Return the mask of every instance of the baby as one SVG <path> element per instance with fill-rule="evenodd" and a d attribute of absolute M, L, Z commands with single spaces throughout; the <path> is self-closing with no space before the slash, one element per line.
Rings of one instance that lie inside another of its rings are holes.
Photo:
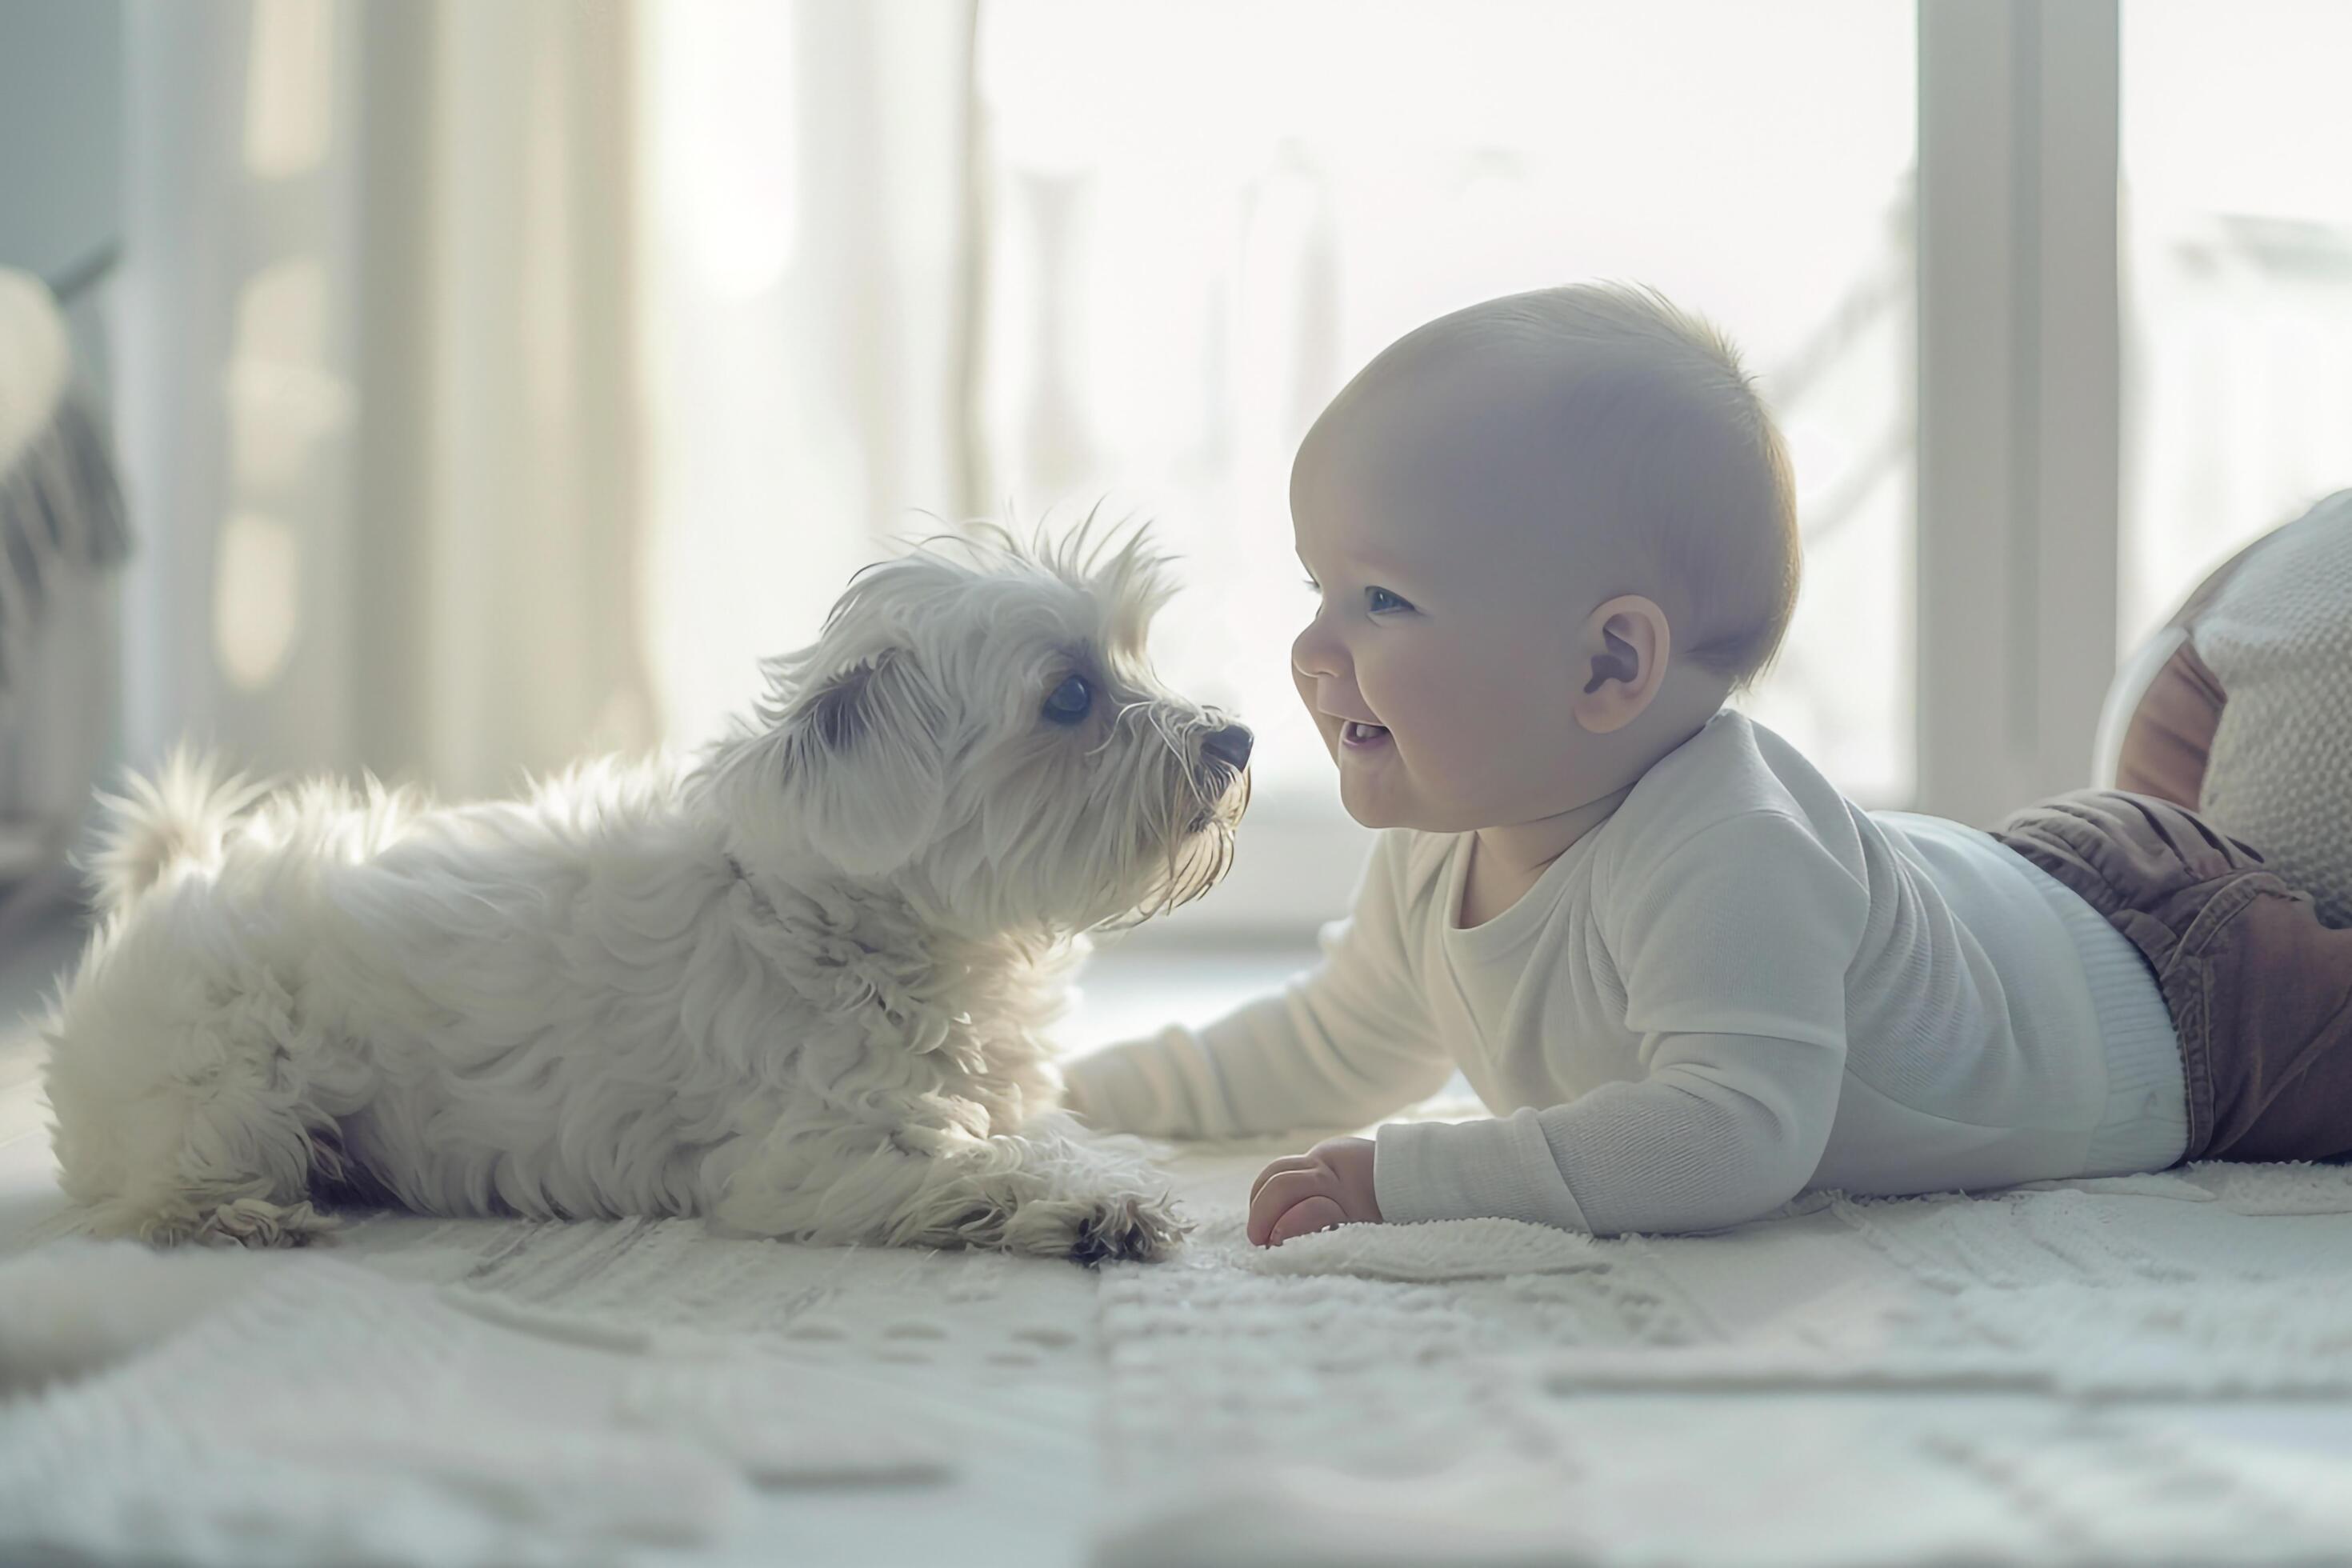
<path fill-rule="evenodd" d="M 1318 601 L 1291 653 L 1295 682 L 1337 763 L 1346 809 L 1381 833 L 1349 920 L 1326 930 L 1322 964 L 1202 1031 L 1175 1027 L 1069 1063 L 1070 1105 L 1094 1126 L 1169 1136 L 1222 1136 L 1371 1123 L 1432 1093 L 1459 1067 L 1495 1116 L 1462 1123 L 1398 1122 L 1272 1163 L 1252 1188 L 1247 1235 L 1262 1246 L 1340 1223 L 1505 1216 L 1598 1234 L 1717 1229 L 1765 1215 L 1810 1185 L 1892 1195 L 2158 1170 L 2186 1159 L 2325 1159 L 2352 1151 L 2352 931 L 2332 931 L 2252 852 L 2171 802 L 2089 791 L 2021 811 L 1991 833 L 1927 816 L 1858 809 L 1782 738 L 1724 705 L 1769 664 L 1793 610 L 1800 559 L 1790 465 L 1771 417 L 1723 337 L 1650 291 L 1583 285 L 1493 300 L 1423 326 L 1381 353 L 1324 411 L 1296 456 L 1291 494 L 1297 547 Z"/>

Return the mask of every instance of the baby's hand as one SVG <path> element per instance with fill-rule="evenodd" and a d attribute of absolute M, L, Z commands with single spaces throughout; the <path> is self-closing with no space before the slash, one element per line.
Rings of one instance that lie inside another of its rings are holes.
<path fill-rule="evenodd" d="M 1322 1142 L 1306 1153 L 1276 1160 L 1258 1175 L 1252 1189 L 1246 1228 L 1249 1240 L 1258 1246 L 1276 1246 L 1293 1237 L 1350 1222 L 1379 1222 L 1381 1217 L 1375 1194 L 1373 1140 L 1345 1136 Z"/>

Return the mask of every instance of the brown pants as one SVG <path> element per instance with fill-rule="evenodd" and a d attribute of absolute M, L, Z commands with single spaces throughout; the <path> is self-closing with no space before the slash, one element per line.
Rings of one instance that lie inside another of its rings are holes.
<path fill-rule="evenodd" d="M 2179 1034 L 2187 1088 L 2188 1160 L 2275 1161 L 2342 1159 L 2352 1155 L 2352 930 L 2324 926 L 2310 899 L 2265 868 L 2260 853 L 2220 833 L 2187 808 L 2157 796 L 2096 790 L 2071 794 L 2017 813 L 1993 829 L 1996 837 L 2090 902 L 2138 949 L 2154 971 Z"/>

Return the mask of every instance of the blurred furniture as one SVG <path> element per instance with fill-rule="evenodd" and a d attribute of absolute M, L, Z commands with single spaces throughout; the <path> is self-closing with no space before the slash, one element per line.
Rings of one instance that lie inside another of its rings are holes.
<path fill-rule="evenodd" d="M 116 681 L 110 575 L 129 548 L 121 499 L 100 426 L 74 388 L 69 332 L 48 288 L 28 274 L 0 269 L 0 947 L 71 887 L 67 856 L 94 782 L 111 745 Z"/>
<path fill-rule="evenodd" d="M 116 752 L 119 667 L 111 568 L 128 544 L 110 464 L 103 319 L 124 240 L 124 14 L 117 0 L 0 0 L 0 957 L 16 949 L 26 925 L 54 909 L 73 884 L 65 857 L 98 776 Z"/>

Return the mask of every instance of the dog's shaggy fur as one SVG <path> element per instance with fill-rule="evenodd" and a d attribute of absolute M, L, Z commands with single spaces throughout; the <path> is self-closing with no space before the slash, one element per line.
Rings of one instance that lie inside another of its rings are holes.
<path fill-rule="evenodd" d="M 512 802 L 437 807 L 408 792 L 316 782 L 271 796 L 183 761 L 118 802 L 95 870 L 106 919 L 50 1017 L 47 1081 L 65 1186 L 95 1234 L 291 1245 L 331 1226 L 313 1202 L 382 1201 L 436 1215 L 706 1215 L 728 1232 L 821 1242 L 992 1247 L 1084 1260 L 1158 1256 L 1183 1227 L 1146 1164 L 1086 1136 L 1055 1110 L 1060 1081 L 1044 1037 L 1085 931 L 1196 897 L 1223 874 L 1246 794 L 1247 730 L 1159 686 L 1143 661 L 1146 626 L 1167 591 L 1145 542 L 1027 544 L 975 529 L 866 571 L 835 606 L 817 644 L 770 665 L 770 700 L 698 763 L 589 763 Z"/>

